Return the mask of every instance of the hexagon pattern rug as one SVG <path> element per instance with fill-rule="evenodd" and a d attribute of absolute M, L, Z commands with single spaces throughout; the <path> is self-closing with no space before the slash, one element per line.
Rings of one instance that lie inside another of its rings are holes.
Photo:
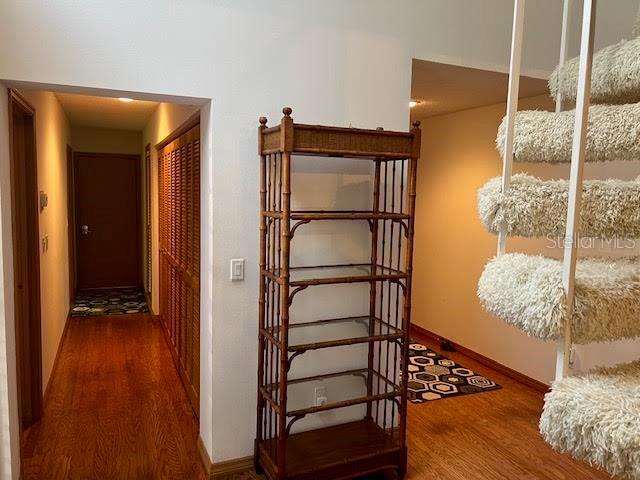
<path fill-rule="evenodd" d="M 411 343 L 410 348 L 408 371 L 409 378 L 408 385 L 408 397 L 411 402 L 418 403 L 452 397 L 500 389 L 502 387 L 491 380 L 471 370 L 460 365 L 419 343 Z"/>
<path fill-rule="evenodd" d="M 146 297 L 143 290 L 139 288 L 120 288 L 118 289 L 90 290 L 81 290 L 77 292 L 73 307 L 71 310 L 71 317 L 88 316 L 96 316 L 126 314 L 141 313 L 145 313 L 149 311 L 147 304 Z"/>

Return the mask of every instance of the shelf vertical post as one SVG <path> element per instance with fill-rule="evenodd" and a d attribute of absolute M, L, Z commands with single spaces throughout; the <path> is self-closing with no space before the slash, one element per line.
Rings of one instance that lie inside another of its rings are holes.
<path fill-rule="evenodd" d="M 591 89 L 591 77 L 595 30 L 596 8 L 596 0 L 584 0 L 581 39 L 581 46 L 576 101 L 575 118 L 569 186 L 569 193 L 564 250 L 562 282 L 566 300 L 566 313 L 563 337 L 558 341 L 556 363 L 556 380 L 560 380 L 568 374 L 571 343 L 571 326 L 574 306 L 575 288 L 575 277 L 577 258 L 578 240 L 583 182 L 583 170 L 585 159 Z"/>
<path fill-rule="evenodd" d="M 405 266 L 406 276 L 404 292 L 402 326 L 403 331 L 401 365 L 401 405 L 399 443 L 402 450 L 400 478 L 403 478 L 407 468 L 406 439 L 408 376 L 409 348 L 411 337 L 411 305 L 413 249 L 415 218 L 415 210 L 417 175 L 417 165 L 420 157 L 421 137 L 420 122 L 416 121 L 412 125 L 411 133 L 413 134 L 413 152 L 409 160 L 407 176 L 407 230 L 405 254 Z"/>
<path fill-rule="evenodd" d="M 375 161 L 373 186 L 372 211 L 375 217 L 379 212 L 380 185 L 381 181 L 380 177 L 381 161 L 377 159 Z M 377 281 L 370 281 L 370 288 L 369 323 L 369 337 L 374 335 L 376 311 L 377 285 Z M 379 224 L 379 219 L 373 218 L 371 225 L 371 271 L 374 272 L 377 265 L 378 236 Z M 374 353 L 375 343 L 371 340 L 368 345 L 368 364 L 367 395 L 371 396 L 373 392 L 373 377 Z M 372 419 L 372 402 L 367 402 L 366 419 Z"/>
<path fill-rule="evenodd" d="M 259 120 L 260 125 L 258 131 L 258 152 L 260 156 L 260 225 L 259 229 L 260 237 L 259 267 L 260 271 L 258 311 L 259 322 L 258 363 L 257 381 L 258 385 L 256 425 L 256 436 L 254 458 L 254 464 L 256 471 L 260 472 L 261 470 L 259 463 L 259 444 L 263 439 L 262 424 L 264 404 L 264 400 L 260 392 L 262 387 L 264 387 L 264 361 L 265 339 L 262 333 L 265 329 L 265 303 L 266 281 L 263 273 L 266 267 L 266 157 L 263 153 L 263 131 L 266 127 L 267 119 L 261 116 Z"/>
<path fill-rule="evenodd" d="M 515 124 L 518 106 L 523 34 L 524 24 L 525 0 L 515 0 L 510 61 L 509 82 L 508 86 L 507 109 L 505 129 L 505 138 L 502 177 L 502 194 L 507 194 L 510 188 L 513 163 L 513 155 Z M 501 255 L 505 254 L 507 237 L 506 225 L 504 223 L 499 227 L 497 254 Z"/>
<path fill-rule="evenodd" d="M 289 272 L 290 254 L 290 242 L 291 236 L 290 232 L 291 168 L 291 153 L 293 149 L 293 120 L 291 116 L 292 108 L 286 107 L 282 109 L 284 116 L 281 121 L 280 142 L 280 148 L 282 152 L 281 169 L 281 253 L 279 279 L 281 283 L 280 310 L 281 347 L 280 354 L 280 368 L 279 389 L 280 395 L 278 425 L 278 479 L 286 479 L 287 409 L 288 356 L 289 304 L 289 288 L 290 276 Z"/>

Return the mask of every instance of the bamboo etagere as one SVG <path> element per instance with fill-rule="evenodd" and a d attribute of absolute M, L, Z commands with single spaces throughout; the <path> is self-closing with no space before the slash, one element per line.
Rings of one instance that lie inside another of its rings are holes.
<path fill-rule="evenodd" d="M 284 108 L 281 124 L 267 128 L 267 119 L 261 116 L 258 135 L 260 158 L 260 270 L 257 429 L 255 456 L 256 468 L 272 480 L 345 479 L 382 471 L 403 479 L 407 461 L 406 438 L 407 376 L 411 304 L 411 282 L 417 161 L 420 153 L 420 130 L 417 122 L 409 133 L 297 124 L 292 121 L 290 108 Z M 291 211 L 291 164 L 293 155 L 360 158 L 374 162 L 371 209 L 363 211 Z M 298 229 L 307 223 L 326 220 L 367 222 L 371 233 L 371 261 L 365 264 L 290 266 L 290 246 Z M 369 311 L 358 317 L 321 319 L 299 323 L 290 322 L 289 310 L 299 292 L 317 285 L 337 284 L 369 283 Z M 292 362 L 305 352 L 332 347 L 346 348 L 358 344 L 368 345 L 367 367 L 301 378 L 289 378 Z M 363 418 L 338 425 L 292 433 L 292 427 L 298 420 L 322 412 L 356 406 L 361 409 Z M 311 388 L 319 382 L 338 382 L 324 402 L 309 404 L 289 393 Z M 353 388 L 342 389 L 340 381 L 354 379 L 361 388 L 355 396 Z M 321 328 L 332 324 L 341 326 L 340 332 L 352 332 L 337 339 L 335 330 Z M 316 341 L 310 344 L 307 330 Z"/>

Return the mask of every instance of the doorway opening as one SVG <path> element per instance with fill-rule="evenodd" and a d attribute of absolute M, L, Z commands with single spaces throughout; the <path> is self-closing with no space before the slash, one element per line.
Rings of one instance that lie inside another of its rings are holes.
<path fill-rule="evenodd" d="M 10 94 L 14 242 L 15 247 L 16 334 L 20 396 L 22 469 L 25 478 L 35 472 L 48 477 L 63 471 L 72 478 L 96 475 L 96 471 L 113 478 L 161 478 L 169 467 L 172 478 L 200 478 L 202 465 L 199 449 L 200 361 L 200 178 L 200 110 L 209 107 L 201 101 L 167 102 L 144 95 L 132 100 L 108 95 L 99 96 L 38 89 L 19 85 Z M 126 430 L 126 442 L 135 445 L 136 455 L 128 455 L 118 443 Z M 179 452 L 177 458 L 165 459 L 166 452 Z"/>

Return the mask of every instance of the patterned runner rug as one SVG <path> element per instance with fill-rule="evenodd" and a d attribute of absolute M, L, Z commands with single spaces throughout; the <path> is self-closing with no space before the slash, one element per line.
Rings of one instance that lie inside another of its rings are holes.
<path fill-rule="evenodd" d="M 411 343 L 410 348 L 410 353 L 408 369 L 409 378 L 408 385 L 408 397 L 411 402 L 418 403 L 463 395 L 495 390 L 503 388 L 491 380 L 473 371 L 462 366 L 419 343 Z"/>
<path fill-rule="evenodd" d="M 119 289 L 89 290 L 78 290 L 71 313 L 71 317 L 88 316 L 95 316 L 125 314 L 140 313 L 144 313 L 149 311 L 147 304 L 146 297 L 142 289 L 136 288 L 123 288 Z"/>

